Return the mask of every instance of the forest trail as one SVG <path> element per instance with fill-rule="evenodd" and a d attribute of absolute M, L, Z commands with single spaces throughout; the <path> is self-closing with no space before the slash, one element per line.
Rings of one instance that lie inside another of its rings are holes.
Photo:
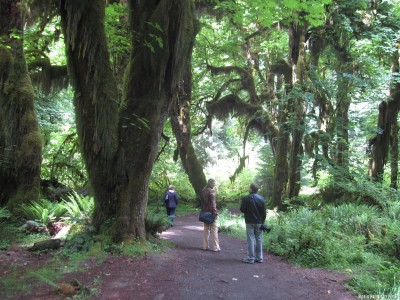
<path fill-rule="evenodd" d="M 200 249 L 203 234 L 202 223 L 198 221 L 195 215 L 175 217 L 175 226 L 162 233 L 161 238 L 171 240 L 177 246 L 160 255 L 151 255 L 143 259 L 146 263 L 144 274 L 138 277 L 139 281 L 131 281 L 128 275 L 134 272 L 134 266 L 122 277 L 113 275 L 114 280 L 108 280 L 101 286 L 101 294 L 97 299 L 168 299 L 181 300 L 244 299 L 291 300 L 295 299 L 320 300 L 326 299 L 347 300 L 358 299 L 342 286 L 347 280 L 346 276 L 334 272 L 318 269 L 300 269 L 286 262 L 278 257 L 264 252 L 264 264 L 247 264 L 240 262 L 246 256 L 246 241 L 220 234 L 220 240 L 221 252 L 217 253 L 206 251 Z"/>
<path fill-rule="evenodd" d="M 162 233 L 160 238 L 170 240 L 175 246 L 160 254 L 150 254 L 142 257 L 108 256 L 101 261 L 94 259 L 85 262 L 80 271 L 72 271 L 56 282 L 68 283 L 78 282 L 81 288 L 81 293 L 85 291 L 88 296 L 80 299 L 123 300 L 209 300 L 217 299 L 236 300 L 256 299 L 277 300 L 322 300 L 326 299 L 339 300 L 358 299 L 345 289 L 344 285 L 348 279 L 343 274 L 319 269 L 300 269 L 286 262 L 281 258 L 264 252 L 264 263 L 247 264 L 240 262 L 246 256 L 246 241 L 220 234 L 221 253 L 200 250 L 203 231 L 203 223 L 199 222 L 197 215 L 189 215 L 175 218 L 175 226 Z M 43 265 L 45 258 L 28 251 L 19 249 L 0 253 L 0 281 L 2 275 L 19 270 L 22 276 L 29 274 L 31 267 Z M 6 294 L 4 288 L 0 292 L 0 299 L 52 300 L 67 299 L 56 292 L 54 285 L 42 283 L 29 289 L 29 294 Z"/>

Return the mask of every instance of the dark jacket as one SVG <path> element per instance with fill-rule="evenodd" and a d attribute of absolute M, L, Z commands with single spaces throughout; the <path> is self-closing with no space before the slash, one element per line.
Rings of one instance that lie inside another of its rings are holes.
<path fill-rule="evenodd" d="M 250 194 L 242 198 L 241 206 L 240 207 L 240 211 L 244 213 L 245 221 L 245 223 L 250 224 L 262 224 L 264 223 L 266 218 L 266 214 L 265 199 L 256 193 L 250 193 Z"/>
<path fill-rule="evenodd" d="M 164 201 L 166 205 L 166 207 L 171 208 L 176 208 L 179 200 L 178 194 L 174 191 L 168 190 L 165 195 L 164 197 Z"/>
<path fill-rule="evenodd" d="M 203 189 L 202 193 L 203 199 L 203 207 L 202 209 L 206 212 L 210 212 L 214 215 L 216 216 L 218 213 L 216 206 L 216 193 L 214 189 L 208 186 L 207 186 Z"/>

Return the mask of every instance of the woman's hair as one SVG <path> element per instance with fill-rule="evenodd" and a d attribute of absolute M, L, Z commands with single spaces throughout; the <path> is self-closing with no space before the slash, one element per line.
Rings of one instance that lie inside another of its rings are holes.
<path fill-rule="evenodd" d="M 209 179 L 207 185 L 211 187 L 213 185 L 215 185 L 216 181 L 215 179 Z"/>
<path fill-rule="evenodd" d="M 175 188 L 175 186 L 174 185 L 170 185 L 169 188 L 169 190 L 174 190 Z"/>

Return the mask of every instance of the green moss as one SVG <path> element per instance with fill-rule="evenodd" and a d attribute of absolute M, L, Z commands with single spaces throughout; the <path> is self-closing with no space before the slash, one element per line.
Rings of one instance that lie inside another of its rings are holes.
<path fill-rule="evenodd" d="M 11 71 L 14 61 L 12 54 L 7 48 L 1 45 L 0 46 L 0 68 L 1 72 L 0 76 L 1 76 L 5 75 L 8 76 L 8 75 Z M 2 78 L 0 77 L 0 82 L 4 82 L 6 78 Z"/>

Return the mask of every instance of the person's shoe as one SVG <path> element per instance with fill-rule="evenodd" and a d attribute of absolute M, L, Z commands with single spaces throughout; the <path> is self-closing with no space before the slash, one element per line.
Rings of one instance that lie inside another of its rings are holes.
<path fill-rule="evenodd" d="M 210 250 L 213 252 L 220 252 L 222 250 L 218 249 L 220 250 Z"/>
<path fill-rule="evenodd" d="M 263 263 L 263 260 L 257 260 L 256 258 L 255 262 L 258 263 Z"/>
<path fill-rule="evenodd" d="M 208 251 L 210 249 L 208 248 L 199 248 L 204 251 Z"/>
<path fill-rule="evenodd" d="M 252 260 L 250 260 L 246 258 L 245 258 L 241 261 L 244 263 L 252 264 L 255 262 Z"/>

